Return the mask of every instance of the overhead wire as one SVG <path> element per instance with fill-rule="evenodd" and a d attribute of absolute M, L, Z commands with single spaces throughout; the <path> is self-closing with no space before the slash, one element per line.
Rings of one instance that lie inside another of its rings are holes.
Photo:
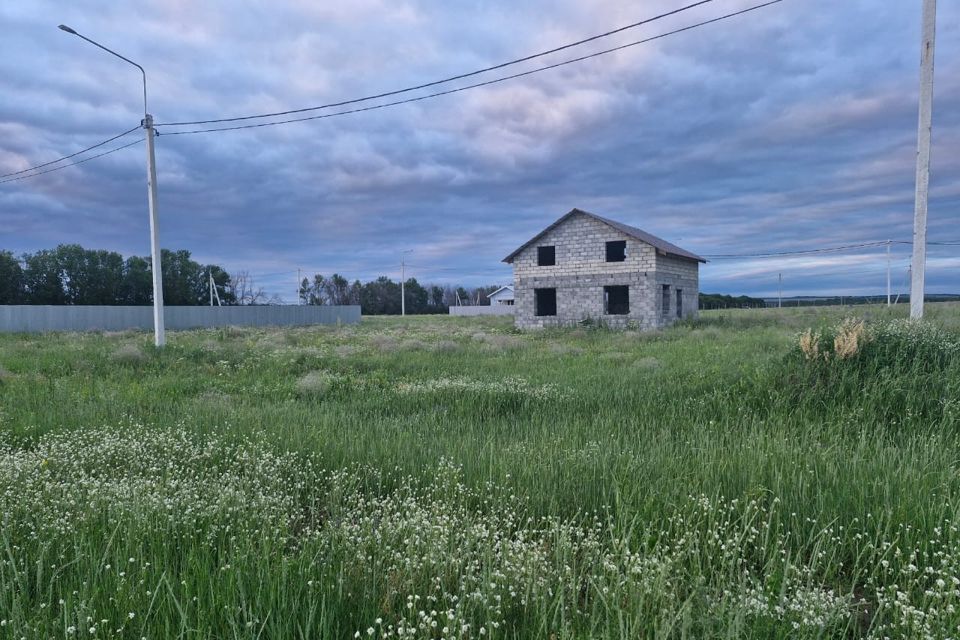
<path fill-rule="evenodd" d="M 338 101 L 315 106 L 268 113 L 213 119 L 163 123 L 159 123 L 155 126 L 183 126 L 231 122 L 280 116 L 348 105 L 397 95 L 431 87 L 501 69 L 555 53 L 604 38 L 666 18 L 714 1 L 715 0 L 701 0 L 694 3 L 599 34 L 547 50 L 476 70 L 405 88 L 362 97 Z"/>
<path fill-rule="evenodd" d="M 45 163 L 37 165 L 18 171 L 0 175 L 0 179 L 19 175 L 52 165 L 77 156 L 110 143 L 131 133 L 141 128 L 138 124 L 137 126 L 76 152 Z"/>
<path fill-rule="evenodd" d="M 803 255 L 838 252 L 863 248 L 870 248 L 888 245 L 888 241 L 877 241 L 856 244 L 844 245 L 803 250 L 746 254 L 709 254 L 702 256 L 709 259 L 763 258 L 767 258 L 788 256 L 795 255 Z"/>
<path fill-rule="evenodd" d="M 260 128 L 328 118 L 375 110 L 422 101 L 527 76 L 590 59 L 650 42 L 728 19 L 778 3 L 785 0 L 771 0 L 767 2 L 711 19 L 659 34 L 654 36 L 534 69 L 456 88 L 432 93 L 421 96 L 364 107 L 298 118 L 292 118 L 270 122 L 198 129 L 180 131 L 162 132 L 163 136 L 196 134 Z M 173 126 L 173 122 L 168 124 L 154 126 Z"/>
<path fill-rule="evenodd" d="M 32 174 L 9 178 L 4 180 L 0 180 L 0 184 L 3 184 L 35 177 L 41 175 L 57 171 L 81 164 L 119 151 L 144 141 L 139 139 L 129 143 L 92 156 L 87 157 L 80 160 L 41 171 Z"/>

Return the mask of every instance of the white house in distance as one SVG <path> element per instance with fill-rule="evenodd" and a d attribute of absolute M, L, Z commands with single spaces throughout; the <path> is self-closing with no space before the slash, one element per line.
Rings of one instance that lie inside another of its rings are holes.
<path fill-rule="evenodd" d="M 513 285 L 505 285 L 494 291 L 487 296 L 490 303 L 489 305 L 450 306 L 449 311 L 450 315 L 459 316 L 512 316 L 515 310 L 514 303 L 514 289 Z"/>
<path fill-rule="evenodd" d="M 514 289 L 512 285 L 506 285 L 487 295 L 491 306 L 504 305 L 508 305 L 512 306 L 514 303 Z"/>

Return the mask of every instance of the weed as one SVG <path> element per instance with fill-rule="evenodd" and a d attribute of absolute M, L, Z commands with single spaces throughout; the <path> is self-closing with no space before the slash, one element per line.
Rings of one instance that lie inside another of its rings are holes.
<path fill-rule="evenodd" d="M 131 366 L 143 364 L 147 358 L 141 348 L 133 344 L 125 344 L 116 349 L 110 356 L 111 361 L 117 364 Z"/>

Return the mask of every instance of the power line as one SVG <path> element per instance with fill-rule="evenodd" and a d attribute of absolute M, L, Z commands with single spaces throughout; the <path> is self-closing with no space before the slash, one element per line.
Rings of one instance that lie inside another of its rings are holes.
<path fill-rule="evenodd" d="M 666 18 L 714 1 L 715 0 L 702 0 L 692 4 L 600 34 L 544 51 L 483 68 L 414 86 L 358 98 L 345 100 L 311 107 L 301 108 L 269 113 L 205 120 L 164 123 L 160 123 L 156 126 L 182 126 L 232 122 L 294 114 L 347 105 L 388 97 L 443 84 L 511 66 L 565 50 Z"/>
<path fill-rule="evenodd" d="M 848 250 L 872 247 L 885 246 L 888 241 L 878 241 L 857 244 L 845 245 L 804 250 L 747 254 L 721 254 L 705 255 L 704 258 L 715 259 L 756 258 L 767 258 L 787 256 L 838 252 Z M 904 241 L 893 241 L 900 245 Z"/>
<path fill-rule="evenodd" d="M 22 180 L 35 177 L 41 175 L 74 166 L 114 153 L 144 141 L 139 139 L 132 142 L 86 158 L 70 163 L 52 168 L 32 174 L 0 180 L 0 184 Z"/>
<path fill-rule="evenodd" d="M 734 17 L 778 3 L 784 0 L 770 0 L 770 1 L 735 12 L 680 28 L 647 38 L 546 66 L 527 71 L 422 96 L 389 102 L 371 106 L 318 115 L 287 119 L 272 122 L 169 132 L 164 132 L 163 135 L 184 135 L 258 128 L 328 118 L 375 110 L 411 103 L 491 85 L 572 64 L 636 46 Z M 169 123 L 168 126 L 188 123 Z M 339 104 L 362 101 L 359 99 Z M 293 113 L 298 111 L 289 111 L 283 113 Z M 229 118 L 219 121 L 230 121 Z M 250 118 L 266 116 L 250 116 Z M 207 122 L 217 122 L 215 119 Z M 317 109 L 322 107 L 310 108 Z"/>
<path fill-rule="evenodd" d="M 770 258 L 797 255 L 832 253 L 865 248 L 872 248 L 884 246 L 888 244 L 905 245 L 912 245 L 912 241 L 900 240 L 875 241 L 853 244 L 792 251 L 758 253 L 746 254 L 707 254 L 702 257 L 713 259 L 763 258 Z M 960 246 L 960 240 L 927 242 L 927 245 L 942 246 Z"/>
<path fill-rule="evenodd" d="M 41 164 L 18 171 L 0 175 L 0 179 L 22 174 L 54 164 L 72 158 L 89 151 L 98 148 L 127 135 L 139 129 L 140 125 L 137 126 L 86 148 L 69 155 Z"/>

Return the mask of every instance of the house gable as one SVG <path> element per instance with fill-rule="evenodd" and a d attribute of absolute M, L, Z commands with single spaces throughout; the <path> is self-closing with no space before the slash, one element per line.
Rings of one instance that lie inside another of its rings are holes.
<path fill-rule="evenodd" d="M 551 236 L 553 231 L 566 224 L 575 217 L 586 217 L 599 222 L 619 232 L 625 236 L 639 241 L 656 249 L 659 254 L 700 262 L 707 262 L 704 258 L 635 227 L 621 223 L 575 208 L 557 220 L 506 257 L 502 262 L 513 263 L 517 256 L 533 245 L 542 246 L 546 243 L 545 236 Z"/>

